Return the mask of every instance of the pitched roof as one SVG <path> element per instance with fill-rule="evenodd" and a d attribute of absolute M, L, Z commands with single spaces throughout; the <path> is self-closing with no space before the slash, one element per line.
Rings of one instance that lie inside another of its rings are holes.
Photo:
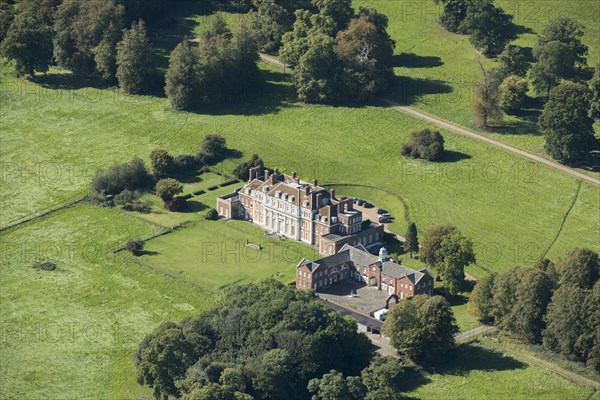
<path fill-rule="evenodd" d="M 393 261 L 380 262 L 378 257 L 369 253 L 363 245 L 352 246 L 346 243 L 337 254 L 325 257 L 314 262 L 304 259 L 297 265 L 297 268 L 305 264 L 313 272 L 322 266 L 327 268 L 338 266 L 347 262 L 351 262 L 356 265 L 367 266 L 376 265 L 381 268 L 383 273 L 394 278 L 400 279 L 405 277 L 415 284 L 419 283 L 425 276 L 432 277 L 426 268 L 421 269 L 417 271 L 401 265 Z"/>

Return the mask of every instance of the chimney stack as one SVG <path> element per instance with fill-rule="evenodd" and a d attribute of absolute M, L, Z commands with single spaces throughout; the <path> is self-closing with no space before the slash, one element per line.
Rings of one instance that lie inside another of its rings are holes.
<path fill-rule="evenodd" d="M 332 199 L 336 199 L 335 194 L 335 189 L 332 189 L 330 190 L 331 196 Z"/>
<path fill-rule="evenodd" d="M 249 178 L 248 182 L 250 182 L 254 180 L 256 176 L 257 170 L 257 168 L 255 167 L 251 168 L 250 167 L 249 174 Z"/>
<path fill-rule="evenodd" d="M 313 186 L 316 186 L 314 187 L 318 186 L 318 181 L 319 180 L 315 179 L 313 181 Z"/>
<path fill-rule="evenodd" d="M 269 181 L 270 175 L 270 171 L 267 169 L 265 169 L 264 178 L 265 183 L 268 179 Z"/>

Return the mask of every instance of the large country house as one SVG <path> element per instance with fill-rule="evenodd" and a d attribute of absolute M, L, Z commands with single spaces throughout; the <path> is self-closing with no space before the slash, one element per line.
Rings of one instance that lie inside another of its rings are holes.
<path fill-rule="evenodd" d="M 250 169 L 249 182 L 236 192 L 217 198 L 217 210 L 219 215 L 225 218 L 236 218 L 248 220 L 271 232 L 318 247 L 320 255 L 335 255 L 345 244 L 366 246 L 383 240 L 383 225 L 369 221 L 363 221 L 362 212 L 354 209 L 353 200 L 345 197 L 337 198 L 334 190 L 329 191 L 318 185 L 317 179 L 311 183 L 300 180 L 295 172 L 290 176 L 280 173 L 278 169 L 271 170 L 258 167 Z"/>
<path fill-rule="evenodd" d="M 433 276 L 424 268 L 417 271 L 401 265 L 394 260 L 388 259 L 386 248 L 381 248 L 379 257 L 371 254 L 361 245 L 355 246 L 345 245 L 338 253 L 313 262 L 304 258 L 296 267 L 296 288 L 312 289 L 316 291 L 345 280 L 352 279 L 365 283 L 369 286 L 386 292 L 390 295 L 396 295 L 400 299 L 421 294 L 432 295 L 434 286 Z"/>

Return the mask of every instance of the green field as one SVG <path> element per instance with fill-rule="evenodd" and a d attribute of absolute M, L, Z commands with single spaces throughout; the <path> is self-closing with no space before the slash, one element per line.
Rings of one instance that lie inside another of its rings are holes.
<path fill-rule="evenodd" d="M 395 93 L 391 97 L 402 103 L 466 127 L 478 130 L 473 126 L 471 109 L 474 85 L 481 81 L 482 77 L 479 60 L 487 70 L 496 66 L 495 61 L 485 58 L 472 46 L 467 36 L 449 33 L 437 23 L 442 11 L 441 6 L 435 6 L 432 0 L 419 0 L 403 2 L 392 0 L 355 0 L 353 4 L 357 7 L 363 5 L 372 5 L 390 18 L 389 33 L 397 41 L 395 65 L 396 83 Z M 535 1 L 497 0 L 497 4 L 514 17 L 514 21 L 521 32 L 515 42 L 519 46 L 531 47 L 535 44 L 537 35 L 549 20 L 560 15 L 568 16 L 584 26 L 585 35 L 582 40 L 589 48 L 588 65 L 593 66 L 600 58 L 600 29 L 597 22 L 600 18 L 600 2 L 593 0 L 553 0 Z M 480 131 L 496 139 L 549 159 L 543 148 L 544 140 L 536 124 L 539 110 L 531 109 L 521 117 L 507 116 L 504 122 L 490 131 Z M 597 124 L 597 133 L 600 128 Z"/>
<path fill-rule="evenodd" d="M 589 388 L 580 386 L 561 376 L 540 366 L 516 359 L 504 353 L 503 348 L 497 345 L 493 345 L 484 339 L 482 343 L 459 347 L 452 355 L 448 361 L 441 366 L 434 372 L 414 376 L 414 383 L 407 395 L 412 397 L 424 399 L 462 399 L 466 400 L 493 399 L 521 399 L 525 400 L 536 399 L 583 399 L 598 398 L 598 393 Z"/>
<path fill-rule="evenodd" d="M 337 186 L 338 194 L 363 198 L 394 213 L 396 220 L 390 227 L 402 236 L 406 229 L 405 212 L 421 231 L 438 224 L 453 224 L 475 241 L 478 264 L 467 271 L 477 277 L 518 264 L 530 264 L 543 253 L 554 259 L 576 246 L 600 250 L 599 188 L 452 132 L 443 132 L 449 152 L 444 162 L 436 164 L 399 158 L 399 148 L 410 132 L 429 125 L 384 107 L 338 107 L 303 105 L 293 101 L 288 76 L 264 64 L 260 65 L 266 84 L 198 113 L 171 112 L 164 97 L 128 96 L 77 80 L 66 71 L 54 69 L 32 83 L 12 77 L 10 65 L 0 66 L 0 99 L 2 176 L 0 182 L 0 227 L 85 195 L 96 171 L 137 156 L 147 161 L 151 151 L 161 147 L 173 153 L 196 153 L 203 137 L 210 132 L 226 136 L 229 147 L 243 152 L 242 160 L 229 160 L 216 167 L 230 173 L 236 164 L 257 152 L 269 166 L 297 172 L 303 180 L 315 178 L 328 185 L 349 183 L 372 187 Z M 159 199 L 148 193 L 142 198 L 153 206 L 149 214 L 123 212 L 87 205 L 75 206 L 0 234 L 2 253 L 0 290 L 2 327 L 0 391 L 14 398 L 145 398 L 151 394 L 136 384 L 132 357 L 139 340 L 161 322 L 196 314 L 214 302 L 214 291 L 228 284 L 272 276 L 285 282 L 293 280 L 293 266 L 303 257 L 314 257 L 314 250 L 289 241 L 278 242 L 246 222 L 205 221 L 203 215 L 219 195 L 235 190 L 234 184 L 192 198 L 190 212 L 173 214 L 164 210 Z M 397 75 L 409 75 L 407 100 L 412 106 L 470 127 L 470 104 L 464 93 L 477 79 L 477 55 L 466 37 L 445 33 L 433 21 L 412 19 L 393 0 L 378 0 L 373 4 L 390 16 L 392 36 L 399 42 L 396 52 L 416 55 L 398 57 Z M 589 398 L 590 392 L 538 367 L 514 362 L 477 349 L 469 350 L 410 394 L 420 398 L 450 397 L 455 398 Z M 550 2 L 535 24 L 520 23 L 537 30 L 552 13 L 573 12 L 591 29 L 585 39 L 590 45 L 599 28 L 590 23 L 597 14 L 597 2 L 586 8 Z M 513 121 L 519 128 L 518 134 L 490 134 L 513 145 L 540 153 L 542 140 L 525 121 Z M 143 257 L 109 254 L 132 238 L 145 238 L 182 223 L 186 227 L 148 242 Z M 178 34 L 199 35 L 207 18 L 202 10 L 183 10 Z M 184 180 L 184 194 L 224 183 L 222 176 L 206 174 Z M 476 322 L 463 303 L 452 307 L 463 330 Z M 56 258 L 59 269 L 49 272 L 34 270 L 30 265 L 37 259 Z M 159 52 L 165 57 L 180 36 L 166 36 L 155 39 L 164 46 Z M 265 246 L 261 254 L 244 246 L 246 240 Z M 518 40 L 530 46 L 534 38 L 528 33 Z M 592 49 L 590 61 L 598 59 L 597 46 Z M 430 0 L 409 2 L 420 7 Z"/>
<path fill-rule="evenodd" d="M 38 398 L 55 399 L 92 398 L 96 399 L 149 397 L 152 393 L 136 384 L 133 356 L 140 340 L 161 322 L 196 314 L 214 303 L 212 295 L 195 287 L 149 271 L 136 264 L 122 260 L 110 254 L 111 250 L 124 244 L 129 238 L 150 236 L 158 231 L 155 227 L 111 210 L 87 205 L 80 205 L 56 213 L 41 220 L 4 233 L 0 237 L 2 252 L 0 291 L 1 304 L 0 319 L 2 327 L 0 392 L 3 398 L 26 399 Z M 56 271 L 42 271 L 32 268 L 33 261 L 49 259 L 57 263 Z"/>
<path fill-rule="evenodd" d="M 557 171 L 542 167 L 500 150 L 449 132 L 444 132 L 449 156 L 446 162 L 435 164 L 399 158 L 398 149 L 410 131 L 427 125 L 404 115 L 379 107 L 351 108 L 301 105 L 272 94 L 284 92 L 288 86 L 287 76 L 263 66 L 269 92 L 253 103 L 232 101 L 218 108 L 208 108 L 205 114 L 166 112 L 164 98 L 116 96 L 114 91 L 90 89 L 99 100 L 92 103 L 78 90 L 55 101 L 45 101 L 25 92 L 2 97 L 3 121 L 2 157 L 6 167 L 1 192 L 2 226 L 61 202 L 86 190 L 92 170 L 139 156 L 146 159 L 153 148 L 162 147 L 174 153 L 195 153 L 205 133 L 218 133 L 227 138 L 229 146 L 243 152 L 245 159 L 258 152 L 268 165 L 297 171 L 304 180 L 318 177 L 323 183 L 357 183 L 382 187 L 401 195 L 409 205 L 409 214 L 421 231 L 437 224 L 454 224 L 475 241 L 479 268 L 472 272 L 476 277 L 493 270 L 501 270 L 515 263 L 530 263 L 546 251 L 557 235 L 578 188 L 577 181 Z M 589 184 L 582 184 L 578 198 L 549 254 L 563 254 L 575 245 L 600 249 L 598 238 L 600 224 L 597 207 L 600 201 L 600 193 Z M 380 200 L 398 216 L 397 232 L 403 234 L 402 205 L 386 192 L 357 190 L 358 194 L 377 205 Z M 48 96 L 66 93 L 64 89 L 38 86 L 5 77 L 7 81 L 25 86 L 29 91 L 40 90 Z M 230 171 L 237 161 L 231 160 L 219 166 Z M 354 194 L 349 187 L 345 194 Z"/>

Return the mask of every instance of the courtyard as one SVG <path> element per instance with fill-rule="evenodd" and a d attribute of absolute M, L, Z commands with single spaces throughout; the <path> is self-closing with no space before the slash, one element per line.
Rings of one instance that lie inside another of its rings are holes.
<path fill-rule="evenodd" d="M 373 287 L 369 287 L 364 284 L 353 279 L 348 279 L 318 291 L 318 296 L 323 299 L 327 300 L 364 314 L 370 315 L 374 312 L 385 307 L 388 294 Z M 352 297 L 353 290 L 357 293 Z M 390 303 L 395 304 L 393 300 Z"/>

